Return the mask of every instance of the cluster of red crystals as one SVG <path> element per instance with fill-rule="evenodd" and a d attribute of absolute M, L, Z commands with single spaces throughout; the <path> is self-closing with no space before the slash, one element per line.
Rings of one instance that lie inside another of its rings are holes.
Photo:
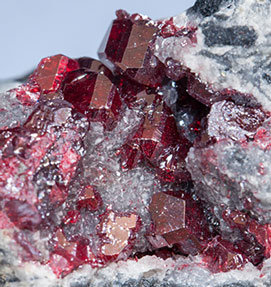
<path fill-rule="evenodd" d="M 195 28 L 190 29 L 192 30 L 187 30 L 187 28 L 185 27 L 179 27 L 175 25 L 174 24 L 174 20 L 172 16 L 171 18 L 164 20 L 158 21 L 159 25 L 159 35 L 163 37 L 163 38 L 174 37 L 182 37 L 190 35 L 191 40 L 193 37 L 194 41 L 192 42 L 196 42 L 196 38 L 194 33 L 193 32 L 197 29 Z"/>
<path fill-rule="evenodd" d="M 54 234 L 51 240 L 51 244 L 53 245 L 53 250 L 50 255 L 49 265 L 52 269 L 56 275 L 61 276 L 67 275 L 69 273 L 75 268 L 83 264 L 89 263 L 93 265 L 98 264 L 98 261 L 93 253 L 90 248 L 88 240 L 83 238 L 79 239 L 76 241 L 68 241 L 64 234 L 63 229 L 58 229 Z"/>
<path fill-rule="evenodd" d="M 219 235 L 209 242 L 207 246 L 203 251 L 204 260 L 213 272 L 225 272 L 234 269 L 241 269 L 248 261 L 257 266 L 262 263 L 263 259 L 270 257 L 270 243 L 269 236 L 270 228 L 269 224 L 263 225 L 259 224 L 256 220 L 252 219 L 247 215 L 239 211 L 234 211 L 226 210 L 223 216 L 225 220 L 233 230 L 238 230 L 241 237 L 233 243 L 227 240 L 225 240 Z"/>
<path fill-rule="evenodd" d="M 178 131 L 174 117 L 172 112 L 162 99 L 160 95 L 151 93 L 147 93 L 144 91 L 138 93 L 134 105 L 141 105 L 144 117 L 138 130 L 122 149 L 121 154 L 122 167 L 130 169 L 137 165 L 140 161 L 144 160 L 148 162 L 150 166 L 155 167 L 158 175 L 162 180 L 171 182 L 190 178 L 184 166 L 184 160 L 187 154 L 190 144 Z"/>
<path fill-rule="evenodd" d="M 208 265 L 210 269 L 214 272 L 225 272 L 229 271 L 233 269 L 239 269 L 243 267 L 247 261 L 246 257 L 239 251 L 238 247 L 231 243 L 220 238 L 221 237 L 216 237 L 209 243 L 203 253 L 204 259 Z"/>
<path fill-rule="evenodd" d="M 31 133 L 23 128 L 2 132 L 1 137 L 2 157 L 1 155 L 0 164 L 1 167 L 0 172 L 0 195 L 5 198 L 16 199 L 28 202 L 31 204 L 37 202 L 37 196 L 32 180 L 36 170 L 39 166 L 42 159 L 45 155 L 49 147 L 51 146 L 55 139 L 55 135 L 51 134 L 45 134 L 35 139 L 31 138 Z M 13 188 L 9 187 L 8 183 L 12 178 Z M 23 174 L 25 171 L 25 176 L 17 176 L 20 170 Z"/>
<path fill-rule="evenodd" d="M 89 264 L 93 267 L 101 266 L 106 263 L 102 256 L 94 252 L 90 243 L 92 234 L 81 234 L 76 231 L 76 225 L 85 222 L 85 218 L 86 213 L 91 214 L 101 208 L 103 204 L 100 195 L 93 186 L 85 186 L 79 193 L 78 197 L 74 203 L 62 218 L 61 224 L 55 224 L 50 235 L 50 257 L 48 263 L 49 265 L 57 276 L 64 276 L 66 275 L 76 268 L 84 264 Z M 64 212 L 73 201 L 67 200 L 63 205 Z"/>
<path fill-rule="evenodd" d="M 23 126 L 21 127 L 3 131 L 1 135 L 2 152 L 0 161 L 1 169 L 1 173 L 0 192 L 2 197 L 0 209 L 19 230 L 16 234 L 16 240 L 25 252 L 24 258 L 31 258 L 37 260 L 42 260 L 36 251 L 38 242 L 32 238 L 32 234 L 26 231 L 34 232 L 38 230 L 47 230 L 47 228 L 54 228 L 53 217 L 49 219 L 47 213 L 62 204 L 68 196 L 67 189 L 74 174 L 82 154 L 80 150 L 82 143 L 82 138 L 87 128 L 87 122 L 82 119 L 82 116 L 75 114 L 67 103 L 60 101 L 49 101 L 51 102 L 41 103 L 34 111 Z M 11 180 L 12 185 L 8 184 Z M 4 223 L 4 228 L 7 228 Z"/>
<path fill-rule="evenodd" d="M 224 223 L 239 234 L 239 239 L 235 244 L 224 238 L 218 224 L 214 225 L 215 212 L 211 209 L 209 215 L 203 201 L 199 200 L 191 187 L 191 178 L 185 160 L 191 147 L 212 145 L 213 138 L 217 141 L 226 138 L 243 141 L 254 140 L 255 144 L 265 150 L 270 148 L 271 136 L 268 128 L 259 128 L 268 115 L 258 107 L 247 106 L 240 100 L 247 96 L 234 91 L 215 91 L 201 82 L 197 77 L 169 59 L 167 68 L 154 56 L 154 44 L 157 38 L 183 37 L 189 40 L 191 44 L 196 43 L 196 28 L 175 27 L 172 19 L 154 22 L 138 14 L 131 15 L 119 10 L 99 51 L 100 61 L 87 57 L 72 59 L 62 55 L 57 55 L 43 59 L 27 83 L 14 90 L 17 98 L 23 105 L 33 106 L 39 101 L 33 112 L 21 127 L 1 130 L 0 135 L 0 227 L 15 229 L 14 238 L 23 250 L 23 259 L 36 260 L 49 265 L 57 276 L 64 276 L 85 263 L 95 267 L 105 266 L 109 262 L 132 257 L 136 234 L 144 224 L 136 210 L 126 212 L 114 211 L 110 205 L 106 207 L 98 185 L 94 186 L 77 176 L 81 171 L 81 161 L 85 154 L 84 137 L 89 131 L 89 122 L 98 122 L 104 125 L 104 130 L 114 132 L 114 128 L 124 116 L 124 111 L 128 109 L 136 111 L 141 118 L 139 125 L 127 136 L 123 145 L 114 152 L 119 158 L 123 174 L 142 165 L 155 175 L 161 185 L 149 200 L 149 212 L 152 222 L 151 226 L 144 226 L 148 231 L 145 235 L 152 247 L 151 251 L 158 252 L 164 250 L 186 256 L 200 254 L 213 272 L 227 271 L 242 267 L 248 261 L 258 265 L 271 255 L 270 224 L 261 224 L 247 213 L 225 207 L 223 215 Z M 40 243 L 34 235 L 38 230 L 48 241 L 49 257 L 44 257 L 39 249 Z M 165 96 L 171 78 L 178 97 L 172 105 Z M 205 157 L 215 162 L 215 154 L 208 152 Z M 91 233 L 87 230 L 90 225 L 94 226 Z M 190 188 L 182 189 L 183 184 L 187 184 Z M 215 167 L 205 165 L 206 169 Z"/>
<path fill-rule="evenodd" d="M 264 257 L 269 259 L 270 255 L 270 244 L 268 236 L 269 228 L 270 228 L 269 224 L 263 225 L 259 224 L 256 220 L 251 218 L 247 215 L 239 211 L 231 211 L 227 210 L 229 211 L 225 211 L 223 217 L 228 224 L 230 225 L 233 230 L 238 229 L 242 236 L 242 240 L 235 242 L 235 246 L 238 247 L 242 254 L 243 254 L 247 257 L 249 261 L 256 265 L 260 264 L 263 260 Z"/>
<path fill-rule="evenodd" d="M 90 241 L 91 240 L 81 234 L 75 234 L 70 238 L 68 239 L 63 229 L 71 228 L 85 215 L 80 215 L 80 211 L 74 210 L 70 210 L 63 220 L 62 226 L 58 227 L 54 233 L 50 241 L 51 249 L 52 249 L 49 261 L 49 265 L 58 276 L 66 275 L 79 266 L 83 264 L 89 264 L 93 267 L 99 267 L 118 259 L 121 253 L 123 258 L 124 252 L 127 259 L 130 253 L 131 254 L 135 232 L 139 229 L 139 217 L 135 214 L 122 214 L 109 210 L 101 215 L 100 223 L 97 226 L 97 242 L 98 250 L 94 251 L 91 246 Z M 85 189 L 90 190 L 91 186 Z"/>

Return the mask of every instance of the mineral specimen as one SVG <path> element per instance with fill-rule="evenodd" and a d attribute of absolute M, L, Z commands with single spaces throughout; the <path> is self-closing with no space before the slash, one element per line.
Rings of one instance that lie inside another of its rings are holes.
<path fill-rule="evenodd" d="M 269 56 L 271 4 L 267 1 L 238 0 L 234 1 L 219 1 L 197 0 L 194 6 L 183 14 L 167 19 L 155 21 L 138 14 L 130 15 L 122 9 L 118 12 L 98 52 L 101 61 L 86 57 L 71 59 L 61 54 L 44 58 L 26 82 L 15 88 L 1 94 L 0 138 L 0 285 L 13 286 L 228 286 L 270 286 L 271 226 L 270 166 L 271 158 L 271 108 L 269 90 L 271 81 Z"/>

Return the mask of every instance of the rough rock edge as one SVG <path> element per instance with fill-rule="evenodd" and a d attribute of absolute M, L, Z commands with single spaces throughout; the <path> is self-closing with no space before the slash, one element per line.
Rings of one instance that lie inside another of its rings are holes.
<path fill-rule="evenodd" d="M 0 93 L 2 93 L 8 91 L 10 89 L 16 88 L 18 86 L 23 82 L 15 81 L 11 81 L 9 82 L 0 82 Z"/>
<path fill-rule="evenodd" d="M 112 263 L 107 267 L 99 269 L 92 269 L 88 264 L 70 274 L 62 279 L 57 279 L 54 274 L 48 266 L 35 263 L 28 263 L 16 262 L 16 254 L 19 250 L 7 250 L 5 246 L 15 246 L 10 238 L 6 236 L 4 231 L 0 231 L 0 286 L 15 287 L 34 287 L 38 286 L 49 287 L 88 287 L 86 286 L 101 287 L 117 286 L 126 287 L 153 286 L 176 287 L 231 287 L 251 287 L 270 286 L 271 282 L 271 259 L 266 261 L 261 271 L 256 268 L 251 264 L 247 264 L 244 270 L 235 270 L 225 273 L 213 274 L 205 268 L 204 264 L 199 256 L 186 258 L 182 257 L 164 260 L 155 256 L 146 256 L 136 261 L 135 260 L 121 261 L 117 263 Z"/>

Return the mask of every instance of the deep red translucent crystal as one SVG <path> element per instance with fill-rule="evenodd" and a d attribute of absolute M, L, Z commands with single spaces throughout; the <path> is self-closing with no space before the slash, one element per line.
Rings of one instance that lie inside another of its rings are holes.
<path fill-rule="evenodd" d="M 96 191 L 95 187 L 91 186 L 88 186 L 84 188 L 79 196 L 77 203 L 77 207 L 80 211 L 81 208 L 85 208 L 91 211 L 93 211 L 98 210 L 99 206 L 100 208 L 102 204 L 102 200 L 101 197 L 97 191 Z"/>
<path fill-rule="evenodd" d="M 106 127 L 110 129 L 115 123 L 122 107 L 122 103 L 119 91 L 117 87 L 112 81 L 112 75 L 105 67 L 100 64 L 99 68 L 96 62 L 96 66 L 77 70 L 68 74 L 63 84 L 62 89 L 64 95 L 64 99 L 73 104 L 74 108 L 78 111 L 88 116 L 89 119 L 104 123 Z"/>
<path fill-rule="evenodd" d="M 60 54 L 42 59 L 37 68 L 34 72 L 31 78 L 37 82 L 41 90 L 41 92 L 46 94 L 52 92 L 56 92 L 60 87 L 63 80 L 68 72 L 78 69 L 79 65 L 76 60 L 71 59 L 63 55 Z"/>
<path fill-rule="evenodd" d="M 150 205 L 150 211 L 153 221 L 155 225 L 155 235 L 162 235 L 185 227 L 185 201 L 176 197 L 163 193 L 157 193 L 152 197 L 152 201 Z"/>
<path fill-rule="evenodd" d="M 210 269 L 214 272 L 225 272 L 229 271 L 233 269 L 240 269 L 244 266 L 247 261 L 246 256 L 243 255 L 235 245 L 230 242 L 223 240 L 219 237 L 216 237 L 209 243 L 204 251 L 204 257 Z"/>
<path fill-rule="evenodd" d="M 182 253 L 194 255 L 203 252 L 206 243 L 213 237 L 208 229 L 208 225 L 203 215 L 201 208 L 190 196 L 181 192 L 175 193 L 168 192 L 170 193 L 158 193 L 153 196 L 150 205 L 150 212 L 154 225 L 151 236 L 148 236 L 150 243 L 156 248 L 175 245 Z"/>
<path fill-rule="evenodd" d="M 141 105 L 144 115 L 142 123 L 132 139 L 129 140 L 126 145 L 123 146 L 120 150 L 122 166 L 129 169 L 134 168 L 141 160 L 147 160 L 151 166 L 155 166 L 157 170 L 157 174 L 160 179 L 167 182 L 173 182 L 177 180 L 186 180 L 190 177 L 185 167 L 184 161 L 188 151 L 190 144 L 186 138 L 179 133 L 173 114 L 169 107 L 164 103 L 160 95 L 142 91 L 135 96 L 135 102 L 131 105 L 134 106 Z"/>
<path fill-rule="evenodd" d="M 159 28 L 152 22 L 148 20 L 144 20 L 141 18 L 134 15 L 130 16 L 126 14 L 124 15 L 118 12 L 118 18 L 114 20 L 99 50 L 99 56 L 101 60 L 108 68 L 117 73 L 122 74 L 142 84 L 153 87 L 160 85 L 164 78 L 164 73 L 163 64 L 152 54 L 152 46 Z"/>
<path fill-rule="evenodd" d="M 41 218 L 39 214 L 37 209 L 32 204 L 32 207 L 29 203 L 21 201 L 16 199 L 12 199 L 6 203 L 4 208 L 5 212 L 9 218 L 14 224 L 14 225 L 23 230 L 24 229 L 28 229 L 32 231 L 36 229 L 41 222 Z"/>

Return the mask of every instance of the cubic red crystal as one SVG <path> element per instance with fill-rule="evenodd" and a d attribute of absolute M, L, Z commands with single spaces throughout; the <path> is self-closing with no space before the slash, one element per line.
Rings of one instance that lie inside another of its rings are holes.
<path fill-rule="evenodd" d="M 168 246 L 172 246 L 174 244 L 182 253 L 195 255 L 203 251 L 205 245 L 212 239 L 212 235 L 208 230 L 207 223 L 204 218 L 197 220 L 202 214 L 202 212 L 195 202 L 188 196 L 181 193 L 172 195 L 161 193 L 156 193 L 152 198 L 150 205 L 150 212 L 154 225 L 154 235 L 148 237 L 151 243 L 156 248 L 164 247 L 166 241 Z M 182 195 L 181 198 L 175 196 L 179 196 Z"/>
<path fill-rule="evenodd" d="M 108 35 L 106 35 L 98 53 L 101 60 L 105 65 L 113 71 L 124 75 L 142 84 L 154 87 L 159 85 L 162 83 L 164 76 L 163 64 L 152 54 L 152 45 L 158 30 L 157 25 L 150 21 L 141 19 L 135 20 L 138 17 L 132 16 L 130 17 L 126 14 L 117 13 L 118 19 L 114 20 L 109 30 Z"/>
<path fill-rule="evenodd" d="M 72 72 L 68 74 L 63 84 L 62 91 L 63 89 L 64 99 L 73 104 L 76 110 L 88 116 L 91 120 L 103 122 L 107 128 L 111 129 L 119 114 L 122 107 L 122 103 L 117 86 L 112 81 L 112 76 L 110 72 L 105 67 L 94 72 L 83 69 Z"/>
<path fill-rule="evenodd" d="M 152 198 L 150 206 L 150 211 L 152 219 L 155 225 L 155 234 L 160 235 L 184 228 L 185 228 L 185 201 L 183 200 L 164 193 L 156 193 Z"/>
<path fill-rule="evenodd" d="M 120 254 L 129 244 L 129 240 L 132 235 L 132 233 L 136 228 L 138 224 L 138 217 L 136 214 L 124 215 L 119 215 L 114 212 L 110 211 L 106 214 L 105 214 L 101 222 L 100 232 L 103 236 L 104 243 L 101 246 L 101 253 L 107 256 L 116 256 Z"/>
<path fill-rule="evenodd" d="M 31 77 L 33 80 L 37 82 L 41 90 L 41 92 L 45 94 L 58 91 L 60 87 L 63 80 L 68 72 L 75 70 L 79 68 L 79 64 L 74 60 L 60 54 L 42 59 L 37 68 Z"/>

